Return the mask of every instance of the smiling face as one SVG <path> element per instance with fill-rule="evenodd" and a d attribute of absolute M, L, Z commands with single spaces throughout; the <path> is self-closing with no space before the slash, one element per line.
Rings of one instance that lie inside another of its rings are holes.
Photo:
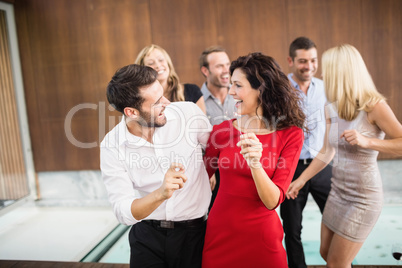
<path fill-rule="evenodd" d="M 318 66 L 317 52 L 316 48 L 312 48 L 307 50 L 301 49 L 296 50 L 296 55 L 293 59 L 289 58 L 288 61 L 293 74 L 296 81 L 297 82 L 304 82 L 311 81 L 312 77 L 316 74 Z"/>
<path fill-rule="evenodd" d="M 250 117 L 261 113 L 258 111 L 262 108 L 259 108 L 259 94 L 260 94 L 259 90 L 253 89 L 250 84 L 244 72 L 239 68 L 238 68 L 233 71 L 233 74 L 231 79 L 232 85 L 228 93 L 233 96 L 236 101 L 237 114 L 242 115 L 249 115 Z"/>
<path fill-rule="evenodd" d="M 144 65 L 147 66 L 151 67 L 157 71 L 158 75 L 157 79 L 162 85 L 168 79 L 170 71 L 168 63 L 166 58 L 163 53 L 159 49 L 155 48 L 149 54 L 144 57 Z"/>
<path fill-rule="evenodd" d="M 208 55 L 207 60 L 209 65 L 207 70 L 205 70 L 204 74 L 207 78 L 207 84 L 210 85 L 221 88 L 222 87 L 229 87 L 230 85 L 229 73 L 230 61 L 228 55 L 224 52 L 213 52 Z"/>
<path fill-rule="evenodd" d="M 142 126 L 151 127 L 161 127 L 165 125 L 167 120 L 164 112 L 166 106 L 170 104 L 170 101 L 166 99 L 163 95 L 163 88 L 157 79 L 154 83 L 147 87 L 141 88 L 141 94 L 144 99 L 144 101 L 139 112 L 140 118 L 138 121 Z"/>

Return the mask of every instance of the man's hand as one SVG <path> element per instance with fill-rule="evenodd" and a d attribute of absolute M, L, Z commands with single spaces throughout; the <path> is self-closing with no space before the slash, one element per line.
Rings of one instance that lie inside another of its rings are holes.
<path fill-rule="evenodd" d="M 166 173 L 164 179 L 162 186 L 159 189 L 164 199 L 168 199 L 173 195 L 174 191 L 175 191 L 184 187 L 184 184 L 187 180 L 187 178 L 185 174 L 184 175 L 185 170 L 183 165 L 179 163 L 172 163 L 170 167 Z"/>

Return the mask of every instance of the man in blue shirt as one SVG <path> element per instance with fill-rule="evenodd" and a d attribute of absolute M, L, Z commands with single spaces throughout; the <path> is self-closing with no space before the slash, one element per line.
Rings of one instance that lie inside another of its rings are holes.
<path fill-rule="evenodd" d="M 292 42 L 289 49 L 288 63 L 292 71 L 288 76 L 289 80 L 296 90 L 300 93 L 302 106 L 307 118 L 307 125 L 309 129 L 309 133 L 305 133 L 305 139 L 297 168 L 294 175 L 293 180 L 297 179 L 304 170 L 306 169 L 322 147 L 324 139 L 326 123 L 324 109 L 327 100 L 325 94 L 323 81 L 314 77 L 317 71 L 318 66 L 317 51 L 315 43 L 306 37 L 299 37 Z M 280 214 L 282 218 L 285 235 L 285 242 L 288 260 L 288 264 L 290 268 L 299 267 L 307 267 L 306 264 L 301 238 L 302 222 L 302 213 L 308 198 L 310 192 L 322 214 L 330 189 L 330 182 L 332 174 L 332 167 L 329 165 L 310 180 L 299 192 L 297 198 L 285 200 L 280 207 Z"/>
<path fill-rule="evenodd" d="M 230 86 L 230 75 L 229 71 L 230 63 L 229 57 L 224 48 L 217 46 L 212 46 L 205 49 L 201 54 L 199 63 L 201 72 L 206 80 L 201 87 L 201 91 L 204 97 L 206 108 L 207 117 L 212 125 L 217 125 L 236 116 L 235 99 L 229 94 L 228 94 Z M 215 178 L 211 178 L 212 197 L 209 209 L 211 209 L 217 194 L 219 187 L 220 180 L 219 169 L 215 174 Z"/>
<path fill-rule="evenodd" d="M 200 56 L 200 69 L 206 80 L 202 85 L 201 90 L 205 100 L 207 115 L 212 125 L 217 125 L 226 120 L 234 118 L 236 109 L 235 106 L 235 102 L 232 96 L 228 94 L 230 86 L 230 75 L 229 71 L 230 63 L 229 57 L 224 48 L 217 46 L 212 46 L 205 49 Z"/>

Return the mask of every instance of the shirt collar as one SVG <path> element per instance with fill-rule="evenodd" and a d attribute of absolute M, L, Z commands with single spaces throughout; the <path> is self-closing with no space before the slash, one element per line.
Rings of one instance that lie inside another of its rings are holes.
<path fill-rule="evenodd" d="M 127 127 L 125 120 L 125 116 L 123 115 L 121 120 L 117 127 L 118 135 L 119 139 L 118 141 L 118 145 L 120 146 L 126 143 L 135 144 L 139 144 L 143 145 L 146 141 L 140 137 L 134 135 L 130 133 Z M 177 119 L 173 108 L 176 106 L 174 104 L 170 104 L 166 107 L 165 111 L 165 115 L 167 120 L 166 124 L 162 127 L 161 128 L 165 127 L 169 122 Z M 157 131 L 155 131 L 154 136 L 156 132 Z"/>
<path fill-rule="evenodd" d="M 201 91 L 203 95 L 205 100 L 209 98 L 212 94 L 211 93 L 208 89 L 205 81 L 201 88 Z"/>
<path fill-rule="evenodd" d="M 206 100 L 210 97 L 215 99 L 217 98 L 213 96 L 207 87 L 206 82 L 202 85 L 201 89 L 202 95 L 203 93 L 204 100 Z M 228 90 L 227 97 L 226 96 L 225 101 L 231 98 L 233 98 L 229 93 L 229 88 L 226 90 Z"/>
<path fill-rule="evenodd" d="M 293 78 L 294 74 L 293 73 L 289 73 L 288 76 L 288 78 L 294 87 L 295 88 L 300 91 L 300 88 L 296 81 Z M 317 78 L 313 77 L 312 76 L 311 82 L 309 86 L 309 89 L 313 88 L 314 86 L 315 88 L 315 79 Z"/>

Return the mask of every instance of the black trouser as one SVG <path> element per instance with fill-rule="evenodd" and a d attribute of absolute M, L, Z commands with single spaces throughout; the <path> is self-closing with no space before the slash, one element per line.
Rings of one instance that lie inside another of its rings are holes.
<path fill-rule="evenodd" d="M 290 268 L 298 267 L 307 267 L 306 265 L 302 242 L 301 240 L 302 220 L 302 213 L 307 201 L 309 192 L 311 193 L 322 214 L 331 186 L 332 166 L 329 165 L 306 183 L 304 187 L 300 190 L 296 199 L 287 199 L 280 205 L 280 214 L 283 221 L 283 225 L 285 236 L 285 243 L 288 260 L 288 264 Z M 293 180 L 297 179 L 300 175 L 308 166 L 308 164 L 304 164 L 303 161 L 299 161 L 294 175 Z"/>
<path fill-rule="evenodd" d="M 193 267 L 197 268 L 201 267 L 202 253 L 204 243 L 204 239 L 206 227 L 206 220 L 200 224 L 186 228 L 177 227 L 172 229 L 158 227 L 146 221 L 142 221 L 132 226 L 129 235 L 129 239 L 131 252 L 130 261 L 130 268 L 136 267 L 145 268 L 143 267 L 162 268 L 184 268 Z"/>

